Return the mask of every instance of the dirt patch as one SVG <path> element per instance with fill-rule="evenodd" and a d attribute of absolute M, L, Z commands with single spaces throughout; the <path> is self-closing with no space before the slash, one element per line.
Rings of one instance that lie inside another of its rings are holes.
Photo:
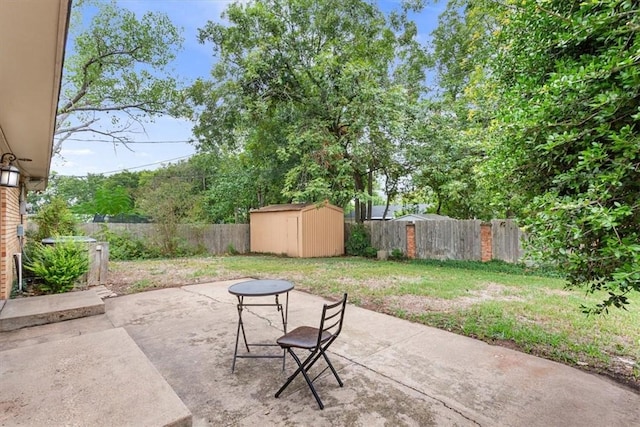
<path fill-rule="evenodd" d="M 205 260 L 184 260 L 178 259 L 174 260 L 149 261 L 145 262 L 120 262 L 111 264 L 108 281 L 105 286 L 117 295 L 126 295 L 132 293 L 149 290 L 183 286 L 193 284 L 233 279 L 238 278 L 237 275 L 216 270 L 207 275 L 206 270 L 212 266 Z M 203 271 L 206 273 L 196 274 Z"/>
<path fill-rule="evenodd" d="M 466 309 L 480 302 L 485 302 L 490 300 L 499 301 L 520 301 L 523 299 L 511 294 L 509 288 L 499 284 L 493 283 L 488 283 L 486 287 L 478 290 L 470 290 L 467 295 L 452 299 L 435 298 L 427 296 L 415 295 L 410 295 L 390 296 L 386 298 L 382 308 L 387 312 L 393 312 L 399 310 L 409 315 L 413 315 L 428 312 L 451 312 Z"/>

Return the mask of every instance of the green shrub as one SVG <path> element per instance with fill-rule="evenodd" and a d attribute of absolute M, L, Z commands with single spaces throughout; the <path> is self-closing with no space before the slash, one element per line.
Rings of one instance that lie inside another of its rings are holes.
<path fill-rule="evenodd" d="M 177 243 L 175 253 L 168 255 L 173 258 L 178 257 L 187 257 L 194 256 L 203 255 L 208 253 L 206 246 L 203 244 L 192 244 L 186 239 L 178 237 L 176 240 Z"/>
<path fill-rule="evenodd" d="M 25 268 L 35 274 L 43 282 L 37 287 L 42 291 L 49 293 L 59 293 L 66 292 L 73 289 L 75 283 L 82 275 L 88 272 L 89 262 L 87 249 L 85 245 L 70 241 L 62 241 L 53 245 L 44 245 L 36 243 L 33 248 L 31 261 L 25 264 Z"/>
<path fill-rule="evenodd" d="M 371 246 L 371 242 L 370 235 L 367 228 L 364 224 L 359 223 L 352 227 L 345 245 L 347 255 L 370 257 L 377 257 L 377 250 Z"/>
<path fill-rule="evenodd" d="M 38 242 L 47 237 L 77 235 L 76 224 L 76 220 L 70 209 L 65 201 L 59 197 L 55 197 L 47 204 L 41 207 L 33 221 L 38 225 L 38 230 L 33 237 Z"/>
<path fill-rule="evenodd" d="M 389 258 L 390 260 L 399 261 L 404 261 L 408 259 L 408 258 L 401 249 L 395 248 L 390 252 Z"/>
<path fill-rule="evenodd" d="M 100 232 L 94 236 L 99 240 L 109 242 L 109 255 L 110 259 L 117 261 L 136 260 L 158 258 L 160 257 L 160 251 L 141 239 L 134 236 L 127 232 L 115 232 L 110 230 L 107 225 L 102 225 Z"/>
<path fill-rule="evenodd" d="M 367 246 L 363 251 L 361 255 L 361 256 L 369 258 L 376 258 L 377 256 L 377 249 L 370 246 Z"/>

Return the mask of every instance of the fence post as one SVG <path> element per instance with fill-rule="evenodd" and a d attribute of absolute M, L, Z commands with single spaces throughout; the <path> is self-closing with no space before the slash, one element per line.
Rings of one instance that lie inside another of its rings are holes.
<path fill-rule="evenodd" d="M 480 225 L 481 251 L 481 261 L 484 262 L 490 261 L 493 259 L 492 246 L 492 224 L 489 222 L 485 222 Z"/>
<path fill-rule="evenodd" d="M 412 259 L 416 258 L 416 253 L 415 230 L 415 225 L 412 221 L 406 224 L 406 241 L 407 243 L 406 254 L 408 258 Z"/>

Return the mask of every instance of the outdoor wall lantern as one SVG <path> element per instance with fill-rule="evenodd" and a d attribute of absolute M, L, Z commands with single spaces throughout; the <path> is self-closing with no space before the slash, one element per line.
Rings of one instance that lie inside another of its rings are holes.
<path fill-rule="evenodd" d="M 12 165 L 12 162 L 16 160 L 16 156 L 11 153 L 4 153 L 0 159 L 0 186 L 5 187 L 18 187 L 19 181 L 20 173 L 19 169 Z M 8 157 L 8 161 L 5 165 L 5 158 Z"/>

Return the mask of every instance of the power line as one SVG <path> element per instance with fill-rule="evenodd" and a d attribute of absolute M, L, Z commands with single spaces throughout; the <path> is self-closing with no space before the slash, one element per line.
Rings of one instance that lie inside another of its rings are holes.
<path fill-rule="evenodd" d="M 175 158 L 169 159 L 147 164 L 131 167 L 129 167 L 117 170 L 96 173 L 92 173 L 92 175 L 102 175 L 113 174 L 126 171 L 143 168 L 160 164 L 165 163 L 181 160 L 187 159 L 193 156 L 193 154 L 191 155 L 183 156 Z M 56 176 L 79 178 L 86 177 L 87 175 L 58 175 Z"/>
<path fill-rule="evenodd" d="M 87 143 L 98 142 L 102 142 L 111 143 L 115 145 L 143 144 L 174 144 L 191 143 L 196 142 L 195 139 L 181 140 L 167 140 L 145 141 L 126 141 L 126 142 L 110 140 L 102 139 L 91 139 L 91 140 L 76 138 L 68 138 L 64 141 L 86 142 Z"/>

